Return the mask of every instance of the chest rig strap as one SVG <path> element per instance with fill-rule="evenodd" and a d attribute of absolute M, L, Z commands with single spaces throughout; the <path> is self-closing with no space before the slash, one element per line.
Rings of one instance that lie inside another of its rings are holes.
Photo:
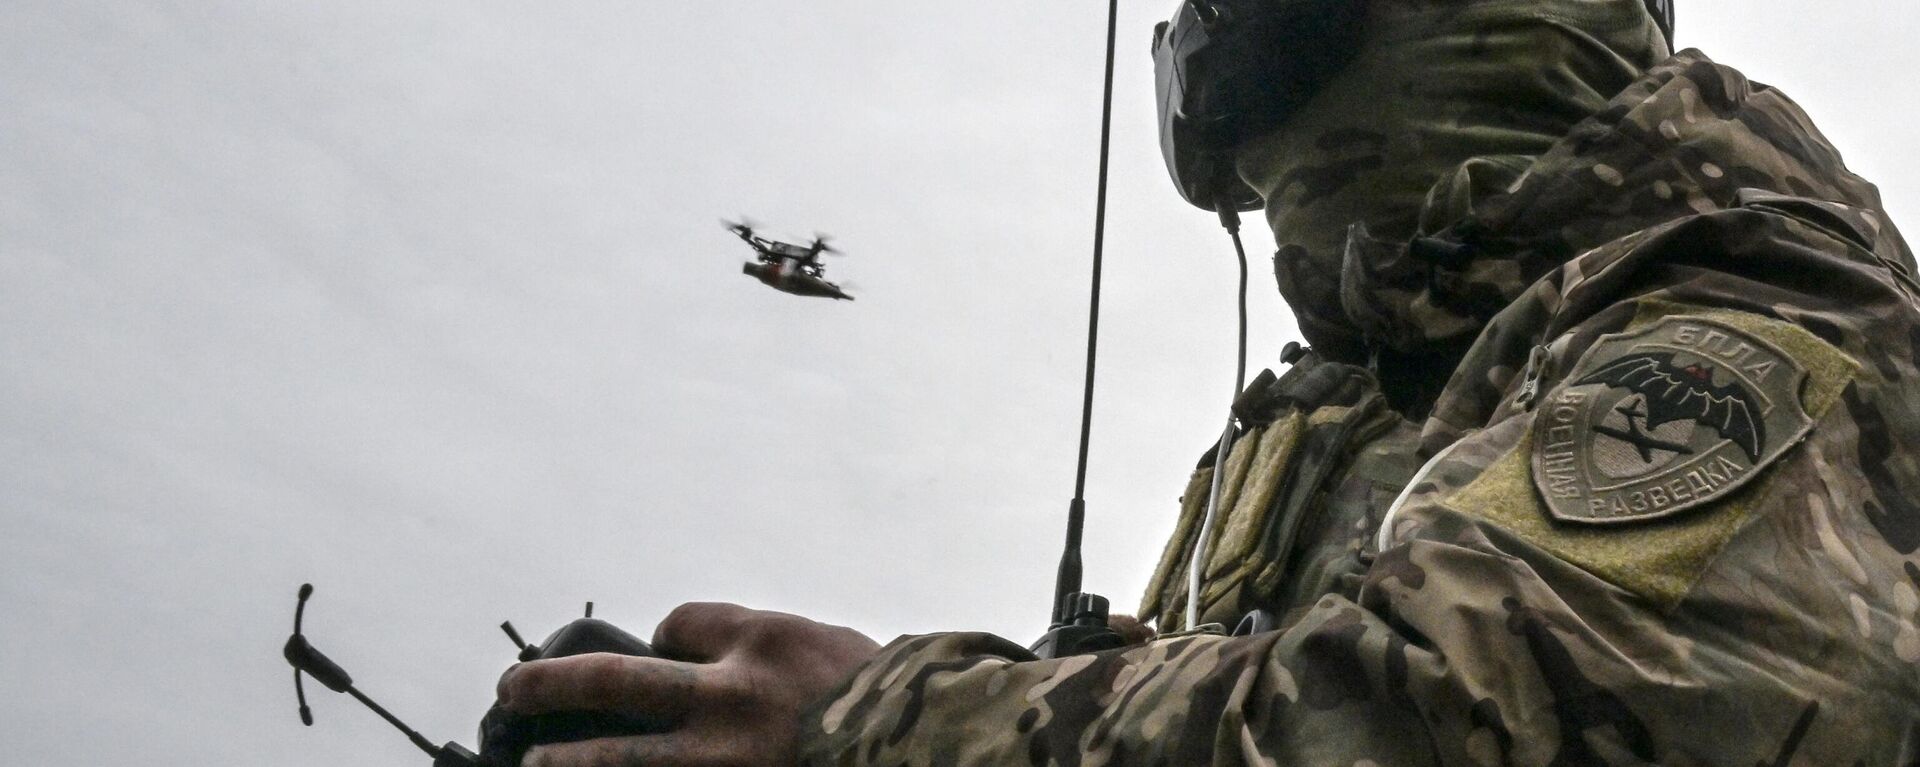
<path fill-rule="evenodd" d="M 1156 619 L 1163 631 L 1184 628 L 1189 574 L 1215 475 L 1220 474 L 1216 519 L 1206 543 L 1200 590 L 1200 621 L 1232 625 L 1246 612 L 1261 605 L 1285 575 L 1303 530 L 1313 528 L 1327 481 L 1347 465 L 1350 454 L 1391 415 L 1371 375 L 1364 368 L 1323 360 L 1309 350 L 1292 348 L 1282 359 L 1292 363 L 1282 375 L 1264 370 L 1233 404 L 1241 429 L 1223 463 L 1211 449 L 1202 456 L 1182 498 L 1180 517 L 1144 600 L 1141 615 Z"/>

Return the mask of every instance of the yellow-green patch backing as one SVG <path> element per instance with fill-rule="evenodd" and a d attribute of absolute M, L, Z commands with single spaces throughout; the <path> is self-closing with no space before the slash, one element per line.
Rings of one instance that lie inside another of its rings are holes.
<path fill-rule="evenodd" d="M 1749 519 L 1756 499 L 1770 493 L 1774 475 L 1764 476 L 1721 501 L 1675 517 L 1630 525 L 1599 527 L 1553 521 L 1535 489 L 1530 461 L 1533 438 L 1530 432 L 1464 489 L 1446 498 L 1443 505 L 1457 512 L 1490 521 L 1551 553 L 1670 610 L 1679 603 L 1715 556 Z M 1793 358 L 1808 374 L 1801 396 L 1802 406 L 1816 421 L 1835 403 L 1859 366 L 1853 359 L 1803 328 L 1750 313 L 1693 307 L 1663 301 L 1642 301 L 1629 331 L 1666 317 L 1685 316 L 1709 320 L 1743 331 L 1771 344 Z"/>

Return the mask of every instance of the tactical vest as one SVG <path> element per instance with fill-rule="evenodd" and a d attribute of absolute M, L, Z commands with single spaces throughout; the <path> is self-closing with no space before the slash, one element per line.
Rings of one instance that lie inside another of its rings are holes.
<path fill-rule="evenodd" d="M 1257 608 L 1279 617 L 1281 626 L 1327 593 L 1353 594 L 1371 553 L 1370 544 L 1385 514 L 1421 464 L 1416 452 L 1420 428 L 1391 409 L 1375 376 L 1363 367 L 1323 360 L 1308 349 L 1281 376 L 1264 370 L 1233 404 L 1241 426 L 1222 470 L 1214 465 L 1215 449 L 1206 450 L 1180 501 L 1180 517 L 1143 599 L 1140 617 L 1155 619 L 1161 632 L 1184 630 L 1189 565 L 1204 517 L 1215 471 L 1224 473 L 1201 589 L 1201 622 L 1233 626 Z"/>

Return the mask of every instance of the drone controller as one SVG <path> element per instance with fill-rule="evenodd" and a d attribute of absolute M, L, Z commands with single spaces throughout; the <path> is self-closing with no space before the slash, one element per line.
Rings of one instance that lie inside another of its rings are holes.
<path fill-rule="evenodd" d="M 627 735 L 663 733 L 672 727 L 672 722 L 650 717 L 638 717 L 600 712 L 557 712 L 530 716 L 514 713 L 494 705 L 483 718 L 480 727 L 483 754 L 500 754 L 507 765 L 517 765 L 524 752 L 535 745 Z M 521 648 L 518 658 L 523 662 L 593 653 L 610 653 L 641 657 L 659 657 L 647 643 L 605 621 L 592 618 L 592 605 L 589 601 L 585 617 L 574 620 L 553 633 L 539 646 L 524 643 L 510 622 L 502 622 L 501 629 Z"/>
<path fill-rule="evenodd" d="M 330 690 L 351 695 L 407 735 L 412 742 L 433 758 L 434 767 L 516 767 L 527 750 L 540 744 L 666 732 L 674 723 L 662 719 L 595 712 L 557 712 L 535 715 L 516 714 L 496 705 L 487 712 L 480 725 L 481 751 L 477 754 L 454 741 L 436 746 L 354 687 L 351 677 L 338 665 L 314 647 L 301 633 L 305 605 L 314 590 L 310 584 L 300 587 L 294 632 L 282 652 L 294 669 L 302 722 L 311 727 L 313 718 L 304 696 L 303 675 L 312 677 Z M 592 618 L 592 602 L 588 602 L 585 616 L 565 625 L 537 646 L 524 641 L 509 621 L 500 626 L 519 649 L 518 660 L 522 662 L 602 652 L 641 657 L 659 657 L 647 643 L 605 621 Z"/>

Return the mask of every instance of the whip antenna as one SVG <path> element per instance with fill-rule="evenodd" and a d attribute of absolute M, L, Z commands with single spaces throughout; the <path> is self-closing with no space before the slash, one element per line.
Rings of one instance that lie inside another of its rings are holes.
<path fill-rule="evenodd" d="M 1097 355 L 1097 346 L 1108 178 L 1118 0 L 1109 0 L 1094 232 L 1084 393 L 1074 494 L 1069 510 L 1065 546 L 1058 570 L 1052 610 L 1052 623 L 1057 626 L 1070 621 L 1073 608 L 1068 597 L 1081 591 L 1082 569 L 1080 550 L 1085 517 L 1085 493 Z"/>

